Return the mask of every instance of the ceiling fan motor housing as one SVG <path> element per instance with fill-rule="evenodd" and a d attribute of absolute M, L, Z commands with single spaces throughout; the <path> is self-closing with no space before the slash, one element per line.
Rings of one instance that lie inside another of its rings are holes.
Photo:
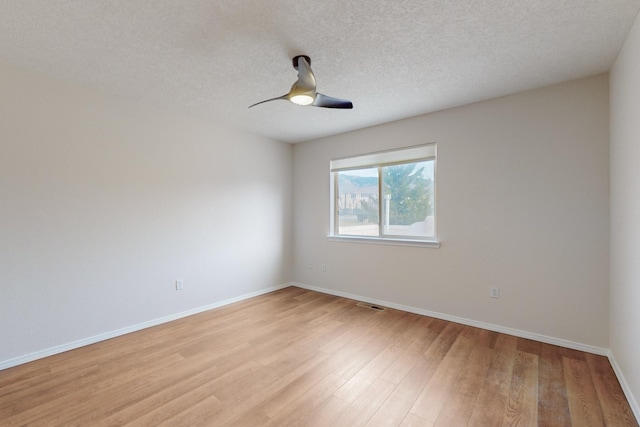
<path fill-rule="evenodd" d="M 310 67 L 311 63 L 311 60 L 309 56 L 305 55 L 298 55 L 292 58 L 293 67 L 297 70 L 298 70 L 298 66 L 299 58 L 304 58 L 309 65 Z"/>

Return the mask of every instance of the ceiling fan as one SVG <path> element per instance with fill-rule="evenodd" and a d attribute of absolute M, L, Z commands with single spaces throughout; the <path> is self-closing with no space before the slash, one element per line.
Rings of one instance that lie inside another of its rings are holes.
<path fill-rule="evenodd" d="M 279 97 L 265 100 L 249 106 L 250 108 L 260 104 L 276 100 L 287 100 L 301 106 L 311 105 L 318 107 L 344 109 L 352 109 L 353 105 L 351 101 L 332 97 L 321 94 L 316 91 L 316 80 L 310 66 L 311 61 L 309 56 L 303 55 L 299 55 L 292 58 L 293 66 L 298 72 L 298 79 L 292 86 L 288 93 Z"/>

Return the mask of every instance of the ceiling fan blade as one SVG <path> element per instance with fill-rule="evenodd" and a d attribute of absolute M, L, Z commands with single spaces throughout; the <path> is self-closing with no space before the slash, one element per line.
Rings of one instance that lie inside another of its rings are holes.
<path fill-rule="evenodd" d="M 352 109 L 353 105 L 351 101 L 343 99 L 336 98 L 317 93 L 314 101 L 312 105 L 318 107 L 330 108 L 343 109 Z"/>
<path fill-rule="evenodd" d="M 290 94 L 286 94 L 279 97 L 269 99 L 262 101 L 259 102 L 249 106 L 248 108 L 251 108 L 257 105 L 272 101 L 279 100 L 289 100 L 288 95 Z"/>

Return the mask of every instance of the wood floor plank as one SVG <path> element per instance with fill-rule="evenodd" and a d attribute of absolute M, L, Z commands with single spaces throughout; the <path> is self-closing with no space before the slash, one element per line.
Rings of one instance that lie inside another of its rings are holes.
<path fill-rule="evenodd" d="M 107 397 L 125 387 L 130 386 L 131 381 L 135 381 L 140 385 L 159 368 L 171 369 L 178 366 L 184 359 L 178 355 L 167 359 L 165 364 L 155 365 L 144 365 L 134 371 L 126 371 L 110 378 L 97 381 L 91 379 L 79 381 L 81 387 L 70 387 L 68 383 L 53 392 L 48 390 L 44 393 L 37 391 L 31 396 L 21 396 L 18 400 L 8 399 L 10 406 L 0 413 L 0 417 L 6 425 L 27 425 L 48 422 L 52 422 L 55 426 L 55 420 L 69 420 L 79 415 L 103 410 L 104 404 L 94 409 L 91 402 Z M 141 373 L 140 377 L 136 376 Z"/>
<path fill-rule="evenodd" d="M 184 427 L 213 425 L 223 406 L 221 402 L 213 394 L 204 399 L 195 403 L 184 410 L 157 424 L 157 427 Z"/>
<path fill-rule="evenodd" d="M 253 360 L 263 352 L 272 352 L 273 348 L 269 347 L 267 342 L 257 349 L 247 348 L 246 344 L 233 351 L 227 352 L 226 356 L 222 357 L 223 353 L 217 358 L 207 355 L 210 360 L 217 362 L 210 369 L 197 372 L 193 376 L 182 379 L 178 378 L 174 387 L 165 389 L 129 407 L 119 410 L 115 415 L 108 418 L 113 420 L 115 425 L 120 425 L 122 421 L 128 418 L 133 418 L 141 411 L 153 409 L 159 405 L 176 398 L 175 393 L 176 389 L 186 393 L 193 389 L 197 390 L 204 385 L 211 389 L 217 390 L 217 397 L 223 400 L 246 399 L 243 393 L 255 386 L 262 392 L 268 391 L 270 386 L 274 386 L 287 377 L 288 373 L 295 372 L 299 368 L 310 367 L 306 365 L 313 358 L 314 354 L 301 352 L 294 354 L 295 349 L 289 349 L 290 355 L 281 355 L 279 363 L 266 367 Z M 239 364 L 242 359 L 248 362 L 243 365 L 233 368 Z M 211 377 L 217 378 L 212 382 Z"/>
<path fill-rule="evenodd" d="M 378 353 L 342 386 L 335 394 L 335 396 L 351 404 L 358 396 L 400 356 L 409 344 L 415 340 L 417 329 L 408 327 L 411 323 L 406 324 L 403 320 L 410 318 L 417 318 L 417 315 L 410 315 L 405 318 L 401 319 L 405 325 L 400 331 L 395 331 L 386 339 L 381 341 L 387 344 L 385 348 L 383 344 L 377 347 L 384 347 L 381 351 L 374 351 Z"/>
<path fill-rule="evenodd" d="M 600 426 L 604 425 L 604 419 L 596 391 L 592 381 L 590 371 L 587 362 L 575 359 L 563 358 L 563 362 L 569 407 L 572 421 L 574 425 L 589 426 Z"/>
<path fill-rule="evenodd" d="M 332 373 L 347 360 L 355 354 L 359 347 L 346 347 L 335 353 L 327 356 L 312 369 L 298 374 L 287 383 L 279 392 L 272 395 L 260 403 L 258 409 L 271 417 L 282 411 L 283 409 L 321 381 L 327 376 Z"/>
<path fill-rule="evenodd" d="M 336 374 L 348 379 L 356 375 L 359 371 L 376 357 L 385 349 L 390 341 L 395 340 L 397 336 L 406 332 L 406 320 L 411 318 L 412 314 L 388 309 L 385 313 L 378 313 L 387 317 L 387 320 L 368 332 L 369 339 L 365 342 L 360 351 L 346 363 L 336 371 Z"/>
<path fill-rule="evenodd" d="M 516 355 L 517 341 L 515 337 L 505 335 L 501 335 L 495 340 L 494 350 L 491 356 L 481 387 L 474 405 L 468 425 L 476 427 L 493 426 L 502 425 L 503 420 L 509 399 L 509 393 L 513 371 L 513 361 Z"/>
<path fill-rule="evenodd" d="M 532 354 L 538 356 L 540 355 L 542 344 L 540 342 L 524 338 L 517 338 L 517 350 L 526 353 Z"/>
<path fill-rule="evenodd" d="M 312 357 L 304 361 L 287 372 L 270 371 L 258 384 L 253 384 L 247 387 L 239 393 L 232 396 L 223 402 L 224 406 L 216 415 L 215 421 L 216 425 L 242 425 L 242 420 L 253 419 L 269 419 L 268 413 L 273 415 L 293 401 L 323 379 L 332 369 L 327 369 L 327 355 L 320 353 L 315 353 Z M 271 407 L 262 403 L 264 402 L 272 403 Z M 279 405 L 273 406 L 274 401 Z"/>
<path fill-rule="evenodd" d="M 27 385 L 13 384 L 2 388 L 2 394 L 0 402 L 0 414 L 7 403 L 14 402 L 14 407 L 25 403 L 25 397 L 30 396 L 29 404 L 34 405 L 43 400 L 50 400 L 53 396 L 63 394 L 59 391 L 72 384 L 80 388 L 108 378 L 112 378 L 116 375 L 125 375 L 129 371 L 136 370 L 142 365 L 170 364 L 180 362 L 184 357 L 172 350 L 161 350 L 142 354 L 137 357 L 133 357 L 129 354 L 123 356 L 118 352 L 112 357 L 114 362 L 105 367 L 100 364 L 100 359 L 92 360 L 91 364 L 83 363 L 77 363 L 73 357 L 70 361 L 75 369 L 60 369 L 54 366 L 45 374 L 35 379 L 28 380 Z"/>
<path fill-rule="evenodd" d="M 606 357 L 590 354 L 585 354 L 586 359 L 604 418 L 606 425 L 611 426 L 638 426 L 638 422 L 636 421 L 624 396 L 621 387 L 609 362 Z"/>
<path fill-rule="evenodd" d="M 375 311 L 357 305 L 357 301 L 292 287 L 1 371 L 0 372 L 0 425 L 5 426 L 287 426 L 465 426 L 534 425 L 545 426 L 574 426 L 605 425 L 638 426 L 614 372 L 606 358 L 574 350 L 391 309 Z"/>
<path fill-rule="evenodd" d="M 399 357 L 380 375 L 380 379 L 395 384 L 399 384 L 407 374 L 423 356 L 431 344 L 447 325 L 447 322 L 440 320 L 423 317 L 417 325 L 418 336 L 415 339 Z"/>
<path fill-rule="evenodd" d="M 175 386 L 175 384 L 184 378 L 188 378 L 202 371 L 214 376 L 220 375 L 222 371 L 219 365 L 212 366 L 210 361 L 204 354 L 198 364 L 192 363 L 187 364 L 181 363 L 174 365 L 167 369 L 158 369 L 147 375 L 134 377 L 129 381 L 120 385 L 112 385 L 108 387 L 91 390 L 91 395 L 100 396 L 103 402 L 100 408 L 85 407 L 82 411 L 72 411 L 72 407 L 67 408 L 63 411 L 58 412 L 51 420 L 57 422 L 67 419 L 70 424 L 84 424 L 89 425 L 97 423 L 100 419 L 105 419 L 142 401 L 148 401 L 149 396 L 157 390 Z M 244 365 L 255 365 L 254 361 L 249 361 Z"/>
<path fill-rule="evenodd" d="M 518 342 L 518 338 L 514 336 L 504 334 L 500 334 L 497 338 L 494 347 L 495 351 L 508 353 L 509 354 L 513 354 L 517 349 Z"/>
<path fill-rule="evenodd" d="M 525 426 L 538 424 L 537 415 L 538 375 L 538 357 L 534 354 L 517 351 L 514 358 L 511 382 L 506 412 L 503 419 L 503 424 L 510 426 L 521 425 Z"/>
<path fill-rule="evenodd" d="M 249 411 L 244 413 L 237 419 L 225 425 L 229 425 L 231 427 L 263 426 L 268 423 L 269 419 L 266 415 L 259 411 Z M 219 420 L 217 417 L 214 422 L 219 424 Z"/>
<path fill-rule="evenodd" d="M 398 426 L 409 412 L 420 394 L 434 374 L 440 364 L 456 340 L 463 329 L 462 325 L 454 323 L 449 323 L 432 343 L 418 362 L 404 378 L 375 413 L 366 425 L 371 426 Z"/>
<path fill-rule="evenodd" d="M 434 424 L 410 412 L 403 420 L 399 427 L 433 427 Z M 456 426 L 460 426 L 460 424 L 451 424 L 452 427 Z"/>
<path fill-rule="evenodd" d="M 356 401 L 349 405 L 347 409 L 341 413 L 337 419 L 332 423 L 332 427 L 356 427 L 365 425 L 372 416 L 387 398 L 396 386 L 377 378 L 358 398 Z"/>
<path fill-rule="evenodd" d="M 384 312 L 377 312 L 357 306 L 355 301 L 352 301 L 352 309 L 345 310 L 350 312 L 348 319 L 338 315 L 338 319 L 346 323 L 348 327 L 342 330 L 341 333 L 320 347 L 320 351 L 327 353 L 334 353 L 346 346 L 352 345 L 354 341 L 361 342 L 375 337 L 375 328 L 386 322 L 388 318 Z"/>
<path fill-rule="evenodd" d="M 393 392 L 385 401 L 381 406 L 367 422 L 364 426 L 369 427 L 387 427 L 398 426 L 407 416 L 411 407 L 417 397 L 410 394 L 406 394 L 402 392 Z"/>
<path fill-rule="evenodd" d="M 331 396 L 346 380 L 342 377 L 335 374 L 329 374 L 314 386 L 307 391 L 280 411 L 273 415 L 265 426 L 268 427 L 278 427 L 288 425 L 305 425 L 309 424 L 311 415 L 317 407 L 321 405 L 325 400 L 331 398 Z"/>
<path fill-rule="evenodd" d="M 479 333 L 479 329 L 468 327 L 463 327 L 463 331 L 459 334 L 457 339 L 439 365 L 436 371 L 419 396 L 411 409 L 411 412 L 430 422 L 435 423 L 450 394 L 454 391 L 454 387 L 460 374 L 465 361 L 474 346 L 474 342 Z"/>
<path fill-rule="evenodd" d="M 486 347 L 484 342 L 480 341 L 473 348 L 467 359 L 460 368 L 460 373 L 452 387 L 452 391 L 434 423 L 436 427 L 463 426 L 468 424 L 476 401 L 480 392 L 487 369 L 491 360 L 492 350 Z"/>
<path fill-rule="evenodd" d="M 309 427 L 322 427 L 333 426 L 337 418 L 349 407 L 348 403 L 334 396 L 329 396 L 325 401 L 314 410 L 309 417 L 308 421 L 304 424 Z"/>
<path fill-rule="evenodd" d="M 159 425 L 167 420 L 174 418 L 179 414 L 185 415 L 195 405 L 210 398 L 215 398 L 214 402 L 217 408 L 222 409 L 222 402 L 215 395 L 215 388 L 209 383 L 205 383 L 201 385 L 191 388 L 184 387 L 172 388 L 171 396 L 165 396 L 160 392 L 150 397 L 152 402 L 142 401 L 137 405 L 133 405 L 99 421 L 98 425 L 111 426 L 129 425 L 134 426 L 155 426 Z"/>
<path fill-rule="evenodd" d="M 550 345 L 542 345 L 540 351 L 539 363 L 538 410 L 538 421 L 540 426 L 555 427 L 570 426 L 571 424 L 564 374 L 563 361 L 562 354 L 559 347 Z"/>

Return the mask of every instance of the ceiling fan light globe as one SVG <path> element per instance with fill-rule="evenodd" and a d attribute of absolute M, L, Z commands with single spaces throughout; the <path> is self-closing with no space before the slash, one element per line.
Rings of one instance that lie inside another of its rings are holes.
<path fill-rule="evenodd" d="M 314 101 L 314 97 L 304 94 L 298 94 L 300 95 L 295 95 L 290 98 L 290 101 L 298 105 L 303 105 L 303 106 L 312 104 Z"/>

